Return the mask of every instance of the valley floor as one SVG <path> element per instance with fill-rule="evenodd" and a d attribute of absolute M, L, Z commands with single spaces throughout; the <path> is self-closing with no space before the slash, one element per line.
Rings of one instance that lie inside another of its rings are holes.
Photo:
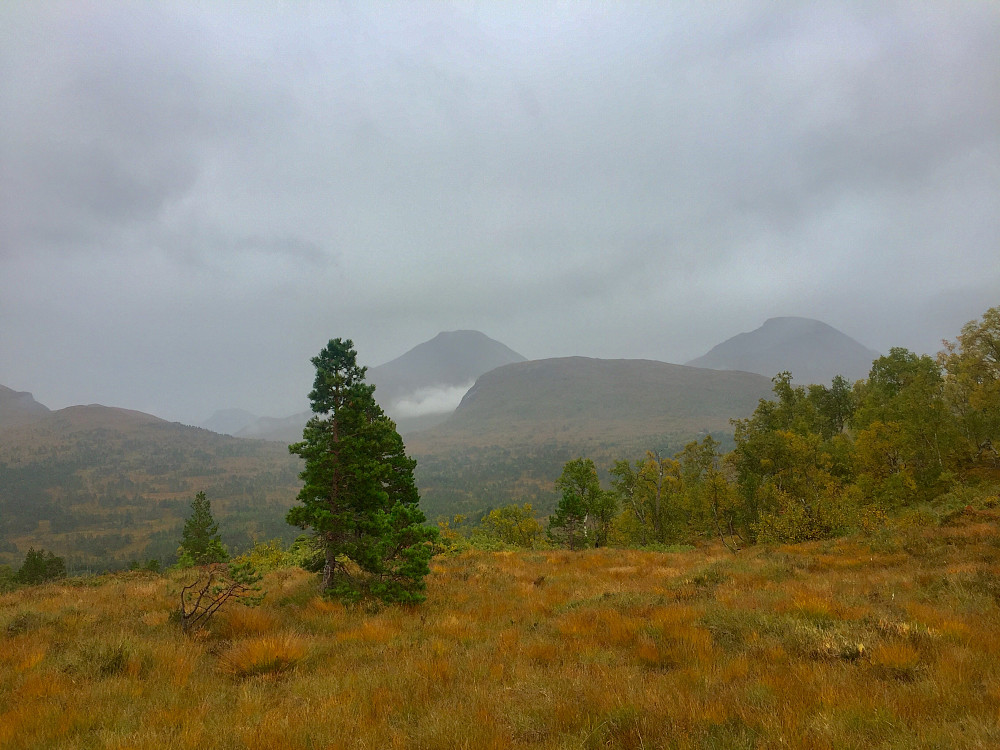
<path fill-rule="evenodd" d="M 267 574 L 265 603 L 257 609 L 235 607 L 195 638 L 184 636 L 171 616 L 180 589 L 176 572 L 163 577 L 134 573 L 47 585 L 0 596 L 0 748 L 582 748 L 983 748 L 1000 746 L 1000 510 L 967 510 L 939 527 L 915 527 L 890 536 L 747 550 L 734 557 L 719 546 L 674 554 L 623 550 L 470 553 L 434 559 L 426 605 L 369 612 L 324 601 L 315 595 L 314 576 L 287 568 Z"/>

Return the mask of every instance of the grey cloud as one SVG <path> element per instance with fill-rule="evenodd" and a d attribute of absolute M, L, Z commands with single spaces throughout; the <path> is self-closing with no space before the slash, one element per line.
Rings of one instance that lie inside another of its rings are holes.
<path fill-rule="evenodd" d="M 0 150 L 4 166 L 0 215 L 7 249 L 71 249 L 96 244 L 111 250 L 118 244 L 117 230 L 140 222 L 157 222 L 169 206 L 190 192 L 204 171 L 206 157 L 213 145 L 241 137 L 267 119 L 265 105 L 277 104 L 264 78 L 255 86 L 236 58 L 215 57 L 199 34 L 185 34 L 186 25 L 150 6 L 131 16 L 123 6 L 92 15 L 68 13 L 64 19 L 54 13 L 14 43 L 4 56 L 12 75 L 3 91 L 4 107 L 16 115 L 3 118 L 0 128 Z M 24 86 L 25 81 L 44 77 L 45 86 Z"/>
<path fill-rule="evenodd" d="M 299 409 L 309 382 L 308 359 L 331 336 L 352 336 L 368 365 L 386 361 L 441 330 L 479 328 L 527 355 L 634 356 L 684 361 L 776 314 L 819 317 L 875 348 L 935 346 L 942 326 L 979 315 L 1000 289 L 994 249 L 1000 245 L 1000 9 L 989 3 L 741 4 L 725 12 L 706 4 L 394 6 L 376 11 L 363 4 L 184 6 L 156 3 L 94 7 L 7 3 L 0 10 L 0 169 L 0 383 L 69 401 L 113 400 L 191 419 L 229 405 L 278 416 Z M 86 366 L 73 384 L 57 383 L 51 343 Z M 168 372 L 148 372 L 136 351 L 174 363 Z"/>

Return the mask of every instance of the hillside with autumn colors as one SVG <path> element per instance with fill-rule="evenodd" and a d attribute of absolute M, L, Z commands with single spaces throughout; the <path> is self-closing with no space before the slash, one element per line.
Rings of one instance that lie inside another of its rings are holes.
<path fill-rule="evenodd" d="M 183 517 L 196 491 L 210 493 L 221 517 L 226 519 L 227 541 L 235 547 L 246 547 L 256 538 L 293 537 L 283 519 L 297 492 L 298 461 L 282 444 L 242 440 L 170 422 L 139 412 L 94 405 L 39 412 L 19 425 L 6 425 L 0 432 L 0 562 L 17 563 L 31 546 L 53 550 L 66 557 L 71 569 L 103 570 L 150 558 L 173 559 Z"/>

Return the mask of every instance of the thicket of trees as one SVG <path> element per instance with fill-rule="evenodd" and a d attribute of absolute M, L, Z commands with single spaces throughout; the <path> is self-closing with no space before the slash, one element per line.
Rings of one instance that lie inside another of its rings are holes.
<path fill-rule="evenodd" d="M 960 335 L 935 358 L 896 348 L 874 361 L 868 378 L 853 384 L 838 376 L 830 385 L 795 386 L 789 372 L 775 376 L 772 399 L 762 399 L 751 417 L 733 421 L 735 448 L 724 456 L 712 436 L 690 443 L 672 458 L 653 451 L 635 462 L 618 460 L 611 469 L 611 488 L 602 489 L 594 462 L 581 458 L 569 461 L 557 483 L 562 499 L 548 522 L 548 541 L 573 548 L 606 545 L 667 545 L 718 537 L 731 549 L 760 541 L 800 541 L 830 537 L 873 524 L 965 485 L 987 485 L 995 492 L 1000 476 L 1000 315 L 998 306 L 964 327 Z M 478 531 L 513 544 L 511 535 L 490 532 L 493 520 Z M 510 515 L 510 509 L 497 509 L 489 517 Z"/>
<path fill-rule="evenodd" d="M 67 572 L 64 558 L 57 556 L 52 552 L 30 547 L 20 567 L 16 571 L 8 565 L 0 565 L 0 593 L 7 592 L 21 585 L 33 585 L 66 577 Z"/>
<path fill-rule="evenodd" d="M 28 551 L 22 565 L 14 575 L 14 581 L 20 584 L 31 585 L 66 577 L 66 568 L 64 559 L 42 549 L 36 550 L 31 546 Z"/>

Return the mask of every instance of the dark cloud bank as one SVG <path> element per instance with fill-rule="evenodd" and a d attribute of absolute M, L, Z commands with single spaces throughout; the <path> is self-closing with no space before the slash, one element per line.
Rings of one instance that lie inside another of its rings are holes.
<path fill-rule="evenodd" d="M 1000 7 L 993 2 L 742 4 L 738 13 L 695 4 L 496 5 L 239 4 L 12 2 L 0 6 L 0 383 L 34 394 L 50 406 L 103 401 L 195 423 L 223 406 L 281 415 L 301 409 L 311 378 L 308 360 L 331 336 L 353 337 L 363 360 L 378 365 L 444 329 L 479 329 L 529 357 L 578 355 L 684 361 L 779 314 L 819 318 L 878 350 L 900 345 L 928 352 L 1000 298 Z"/>

